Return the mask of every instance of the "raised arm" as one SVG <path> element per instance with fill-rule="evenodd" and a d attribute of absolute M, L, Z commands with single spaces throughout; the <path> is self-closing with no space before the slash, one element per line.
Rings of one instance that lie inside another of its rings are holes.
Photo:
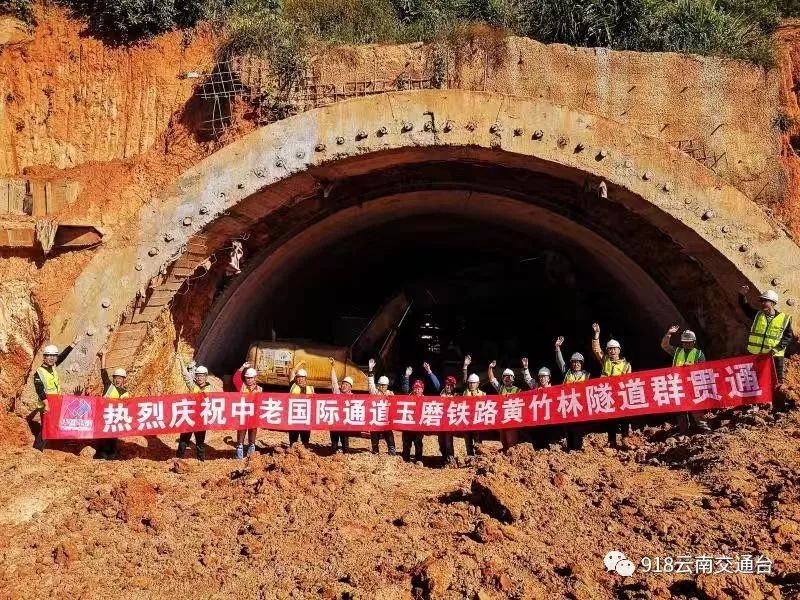
<path fill-rule="evenodd" d="M 57 366 L 63 363 L 69 355 L 75 346 L 80 342 L 82 338 L 80 334 L 77 334 L 70 345 L 66 346 L 58 356 L 55 364 Z"/>
<path fill-rule="evenodd" d="M 106 371 L 106 357 L 104 351 L 99 351 L 98 355 L 100 359 L 100 372 L 103 388 L 104 393 L 107 391 L 112 382 Z"/>
<path fill-rule="evenodd" d="M 176 361 L 178 362 L 182 377 L 188 388 L 190 391 L 193 387 L 194 383 L 194 372 L 196 365 L 195 361 L 191 361 L 188 366 L 185 364 L 181 355 L 176 353 Z"/>
<path fill-rule="evenodd" d="M 233 375 L 233 385 L 236 391 L 240 391 L 242 387 L 243 383 L 243 371 L 251 366 L 249 362 L 245 362 Z"/>
<path fill-rule="evenodd" d="M 489 381 L 495 390 L 496 392 L 500 393 L 500 388 L 499 383 L 494 374 L 494 369 L 496 366 L 496 360 L 494 360 L 489 363 L 487 370 L 487 373 Z"/>
<path fill-rule="evenodd" d="M 470 365 L 472 360 L 471 355 L 467 354 L 464 358 L 462 373 L 462 379 L 464 384 L 467 385 L 468 373 L 468 369 Z"/>
<path fill-rule="evenodd" d="M 557 365 L 563 375 L 567 372 L 567 367 L 562 354 L 561 348 L 563 344 L 564 340 L 564 336 L 559 336 L 555 341 L 555 357 Z"/>
<path fill-rule="evenodd" d="M 412 367 L 408 366 L 403 374 L 401 386 L 401 390 L 404 395 L 408 395 L 410 392 L 410 378 L 413 371 Z"/>
<path fill-rule="evenodd" d="M 296 374 L 299 369 L 306 365 L 306 361 L 300 361 L 300 362 L 293 366 L 290 372 L 289 378 L 289 382 L 290 384 L 294 382 L 295 380 Z"/>
<path fill-rule="evenodd" d="M 423 368 L 428 376 L 428 377 L 432 384 L 436 393 L 439 393 L 441 390 L 441 385 L 440 381 L 437 377 L 433 372 L 428 362 L 423 363 Z"/>
<path fill-rule="evenodd" d="M 527 357 L 521 358 L 523 379 L 525 383 L 530 389 L 534 389 L 535 387 L 534 381 L 530 373 L 528 368 L 529 362 Z"/>
<path fill-rule="evenodd" d="M 598 323 L 593 323 L 592 327 L 593 333 L 593 337 L 591 343 L 592 352 L 598 362 L 602 364 L 604 358 L 604 354 L 601 348 L 599 339 L 600 337 L 600 327 Z"/>
<path fill-rule="evenodd" d="M 368 388 L 369 394 L 374 395 L 378 395 L 378 390 L 375 384 L 375 380 L 374 371 L 376 363 L 375 359 L 369 359 L 368 364 Z"/>
<path fill-rule="evenodd" d="M 677 349 L 670 344 L 671 336 L 675 334 L 679 330 L 679 326 L 677 324 L 673 324 L 666 332 L 663 337 L 661 341 L 661 348 L 669 355 L 673 357 Z"/>
<path fill-rule="evenodd" d="M 335 361 L 333 357 L 329 357 L 329 361 L 331 366 L 330 381 L 331 379 L 331 390 L 333 394 L 340 394 L 340 390 L 337 375 L 335 369 Z"/>

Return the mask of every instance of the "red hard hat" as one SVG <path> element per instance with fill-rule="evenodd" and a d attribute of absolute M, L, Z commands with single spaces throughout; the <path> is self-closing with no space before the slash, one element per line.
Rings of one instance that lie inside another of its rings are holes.
<path fill-rule="evenodd" d="M 456 384 L 456 378 L 453 376 L 447 376 L 445 380 L 445 385 L 450 385 L 455 386 Z"/>
<path fill-rule="evenodd" d="M 424 383 L 422 380 L 418 379 L 413 382 L 412 389 L 421 388 L 425 389 L 424 388 Z"/>

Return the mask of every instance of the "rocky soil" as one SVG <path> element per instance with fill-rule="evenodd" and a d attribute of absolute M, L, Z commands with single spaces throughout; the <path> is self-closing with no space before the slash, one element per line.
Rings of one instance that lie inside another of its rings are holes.
<path fill-rule="evenodd" d="M 438 467 L 435 438 L 426 438 L 426 464 L 405 464 L 398 458 L 370 455 L 367 440 L 357 438 L 352 454 L 329 455 L 325 433 L 313 434 L 311 450 L 285 447 L 285 433 L 260 432 L 258 456 L 246 461 L 234 461 L 229 434 L 211 434 L 209 460 L 173 459 L 174 437 L 125 439 L 120 461 L 94 461 L 91 448 L 71 443 L 39 453 L 28 447 L 29 437 L 17 417 L 4 417 L 1 435 L 11 441 L 0 453 L 0 598 L 157 598 L 189 595 L 216 598 L 480 598 L 658 598 L 743 599 L 800 597 L 800 414 L 729 411 L 714 417 L 712 433 L 680 437 L 670 425 L 646 426 L 617 452 L 605 447 L 604 436 L 591 434 L 584 452 L 568 453 L 556 447 L 539 452 L 524 444 L 503 456 L 496 442 L 485 443 L 475 460 L 460 456 L 458 467 Z M 764 554 L 774 562 L 773 575 L 702 575 L 637 573 L 627 578 L 605 570 L 602 557 L 613 548 L 635 560 L 655 556 Z"/>

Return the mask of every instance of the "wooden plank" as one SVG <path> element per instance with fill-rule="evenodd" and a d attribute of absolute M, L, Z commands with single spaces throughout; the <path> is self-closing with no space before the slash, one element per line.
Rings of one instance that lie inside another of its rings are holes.
<path fill-rule="evenodd" d="M 141 344 L 143 342 L 144 336 L 141 338 L 133 338 L 127 341 L 119 341 L 112 344 L 110 352 L 120 352 L 138 348 Z"/>
<path fill-rule="evenodd" d="M 143 312 L 138 312 L 132 316 L 131 321 L 133 323 L 147 323 L 151 322 L 159 316 L 163 312 L 164 308 L 163 306 L 155 306 L 151 307 L 149 306 L 142 311 Z"/>
<path fill-rule="evenodd" d="M 147 300 L 147 307 L 156 306 L 162 306 L 172 300 L 174 294 L 167 290 L 156 289 L 150 296 Z"/>
<path fill-rule="evenodd" d="M 127 350 L 119 352 L 109 352 L 106 356 L 106 364 L 114 368 L 121 367 L 125 368 L 132 364 L 133 360 L 136 355 L 136 349 L 131 350 Z"/>
<path fill-rule="evenodd" d="M 9 206 L 8 208 L 9 212 L 20 214 L 24 214 L 24 205 L 27 192 L 27 183 L 23 180 L 9 180 Z"/>
<path fill-rule="evenodd" d="M 47 214 L 47 201 L 46 182 L 42 181 L 37 181 L 31 180 L 29 183 L 33 201 L 32 216 L 43 216 Z"/>
<path fill-rule="evenodd" d="M 62 207 L 62 200 L 61 196 L 55 193 L 51 182 L 45 182 L 45 201 L 46 213 L 49 215 L 56 213 Z"/>
<path fill-rule="evenodd" d="M 11 190 L 10 181 L 6 180 L 0 180 L 0 212 L 9 212 L 10 208 L 10 198 Z"/>

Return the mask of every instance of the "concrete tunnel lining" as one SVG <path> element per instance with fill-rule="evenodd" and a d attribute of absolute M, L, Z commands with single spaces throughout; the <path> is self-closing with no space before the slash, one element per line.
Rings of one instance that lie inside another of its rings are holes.
<path fill-rule="evenodd" d="M 543 234 L 561 241 L 558 246 L 587 257 L 596 257 L 595 263 L 604 263 L 606 273 L 619 285 L 620 297 L 641 310 L 651 322 L 661 324 L 684 320 L 679 311 L 667 295 L 635 261 L 599 235 L 573 221 L 541 207 L 498 195 L 468 191 L 435 190 L 389 195 L 341 210 L 286 240 L 281 240 L 252 258 L 249 266 L 223 296 L 219 298 L 206 320 L 199 337 L 198 356 L 200 361 L 212 367 L 229 362 L 229 353 L 237 347 L 243 355 L 260 314 L 260 308 L 277 286 L 302 268 L 303 263 L 325 248 L 364 231 L 413 215 L 457 215 L 467 213 L 474 220 L 501 223 L 513 235 L 535 237 Z"/>

